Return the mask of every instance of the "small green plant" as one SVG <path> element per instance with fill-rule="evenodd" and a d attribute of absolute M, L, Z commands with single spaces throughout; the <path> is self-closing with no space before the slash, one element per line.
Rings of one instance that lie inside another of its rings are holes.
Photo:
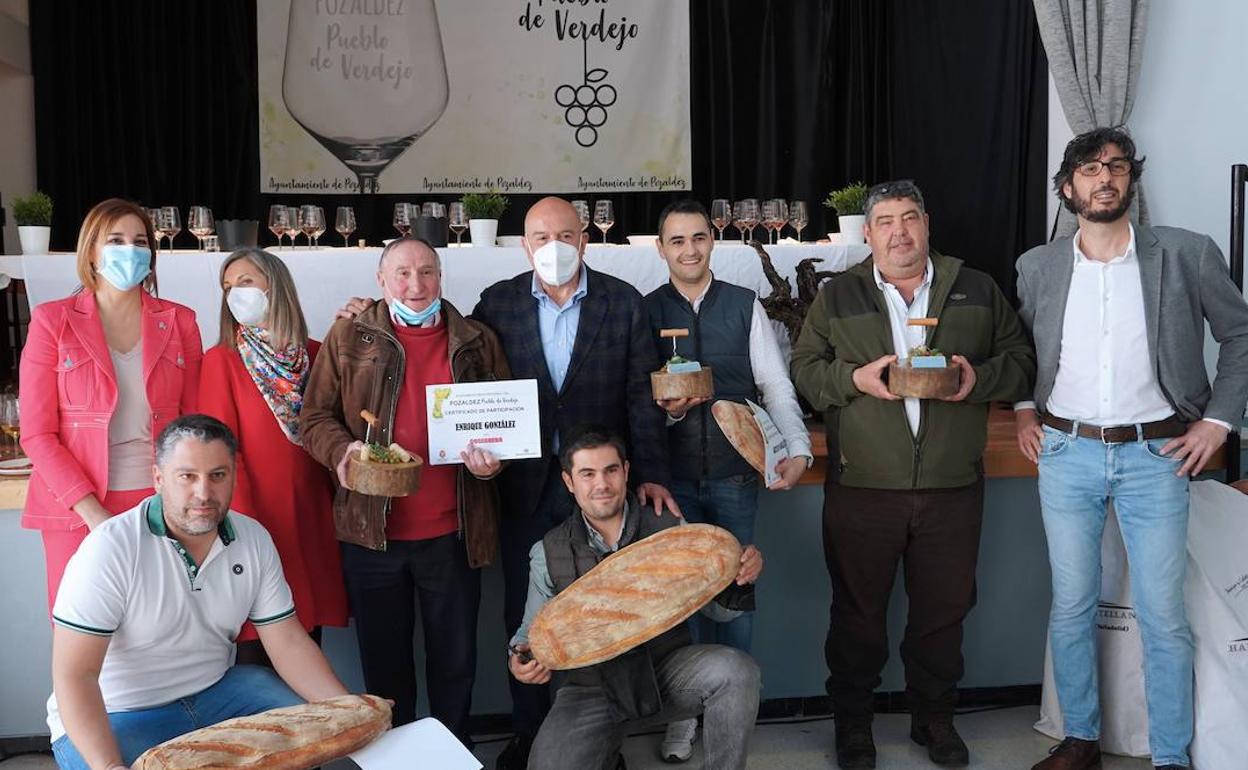
<path fill-rule="evenodd" d="M 32 226 L 51 227 L 53 204 L 49 196 L 41 192 L 36 192 L 28 196 L 15 198 L 12 204 L 12 212 L 17 226 Z"/>
<path fill-rule="evenodd" d="M 938 348 L 930 347 L 926 345 L 920 345 L 911 348 L 908 353 L 909 357 L 915 357 L 938 356 L 945 355 Z"/>
<path fill-rule="evenodd" d="M 834 209 L 839 216 L 863 215 L 868 190 L 864 183 L 857 182 L 829 193 L 823 204 L 826 207 Z"/>
<path fill-rule="evenodd" d="M 462 201 L 466 215 L 469 220 L 476 219 L 499 219 L 510 203 L 505 196 L 491 188 L 484 193 L 468 193 L 463 196 Z"/>

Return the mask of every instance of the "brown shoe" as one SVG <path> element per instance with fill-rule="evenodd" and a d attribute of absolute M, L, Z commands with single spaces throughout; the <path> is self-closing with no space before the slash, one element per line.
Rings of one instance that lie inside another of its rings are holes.
<path fill-rule="evenodd" d="M 1030 770 L 1090 770 L 1101 767 L 1101 755 L 1098 741 L 1090 741 L 1067 737 L 1059 744 L 1050 749 L 1048 758 L 1034 765 Z"/>

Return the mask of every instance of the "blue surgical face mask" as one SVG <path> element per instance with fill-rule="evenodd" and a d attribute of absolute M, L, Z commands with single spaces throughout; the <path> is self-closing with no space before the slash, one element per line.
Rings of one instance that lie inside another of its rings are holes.
<path fill-rule="evenodd" d="M 389 304 L 392 316 L 404 325 L 410 327 L 419 327 L 440 311 L 441 302 L 439 298 L 435 298 L 425 310 L 417 311 L 408 308 L 401 300 L 395 299 L 391 300 Z"/>
<path fill-rule="evenodd" d="M 139 285 L 150 274 L 151 252 L 147 247 L 128 244 L 106 244 L 100 248 L 100 261 L 96 272 L 119 290 L 127 291 Z"/>

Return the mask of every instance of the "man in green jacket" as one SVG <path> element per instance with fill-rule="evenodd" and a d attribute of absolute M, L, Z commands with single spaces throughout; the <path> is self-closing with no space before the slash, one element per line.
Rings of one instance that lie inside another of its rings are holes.
<path fill-rule="evenodd" d="M 910 611 L 901 650 L 912 717 L 911 736 L 941 766 L 964 766 L 970 756 L 952 721 L 962 667 L 962 623 L 975 601 L 975 573 L 983 509 L 982 459 L 990 401 L 1012 401 L 1032 392 L 1036 359 L 1014 310 L 988 275 L 928 250 L 929 224 L 921 193 L 911 181 L 878 184 L 868 193 L 864 231 L 873 256 L 822 286 L 791 356 L 795 387 L 816 409 L 828 411 L 829 478 L 824 509 L 824 549 L 833 589 L 830 626 L 825 649 L 829 669 L 828 688 L 835 708 L 837 757 L 841 768 L 874 768 L 876 755 L 871 729 L 873 692 L 888 657 L 887 606 L 899 560 L 903 560 Z M 943 351 L 960 371 L 959 391 L 942 400 L 903 399 L 888 392 L 888 366 L 923 344 Z"/>

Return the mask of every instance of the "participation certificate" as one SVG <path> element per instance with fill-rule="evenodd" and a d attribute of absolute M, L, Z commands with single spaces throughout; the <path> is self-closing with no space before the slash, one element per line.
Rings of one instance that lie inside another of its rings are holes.
<path fill-rule="evenodd" d="M 523 379 L 468 383 L 426 385 L 426 396 L 430 464 L 437 465 L 461 463 L 460 453 L 474 445 L 489 451 L 501 460 L 536 458 L 541 456 L 541 442 L 537 384 L 535 379 Z"/>

